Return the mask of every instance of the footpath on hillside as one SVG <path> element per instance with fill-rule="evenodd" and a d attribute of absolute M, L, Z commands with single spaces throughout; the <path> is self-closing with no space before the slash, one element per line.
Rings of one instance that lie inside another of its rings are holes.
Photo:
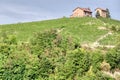
<path fill-rule="evenodd" d="M 110 35 L 113 35 L 112 31 L 108 29 L 106 29 L 106 27 L 99 27 L 98 29 L 104 30 L 108 30 L 108 33 L 105 34 L 101 36 L 92 43 L 90 44 L 82 44 L 82 47 L 85 48 L 95 49 L 99 47 L 100 48 L 109 48 L 107 49 L 111 48 L 114 48 L 116 46 L 114 45 L 104 45 L 100 44 L 100 41 L 104 40 L 104 39 Z M 107 24 L 102 21 L 104 25 L 105 26 Z M 100 21 L 101 21 L 101 20 L 100 19 Z"/>
<path fill-rule="evenodd" d="M 93 48 L 101 47 L 104 48 L 102 47 L 109 48 L 114 48 L 116 46 L 114 45 L 101 45 L 99 42 L 104 39 L 110 35 L 114 34 L 110 31 L 106 34 L 104 35 L 103 35 L 100 37 L 94 42 L 92 44 L 90 47 Z M 101 20 L 100 20 L 104 25 L 105 27 L 106 23 Z"/>
<path fill-rule="evenodd" d="M 112 35 L 112 32 L 110 30 L 107 34 L 103 35 L 94 42 L 92 44 L 90 47 L 92 48 L 101 47 L 112 48 L 116 47 L 113 45 L 101 45 L 99 42 L 105 38 L 110 35 Z"/>

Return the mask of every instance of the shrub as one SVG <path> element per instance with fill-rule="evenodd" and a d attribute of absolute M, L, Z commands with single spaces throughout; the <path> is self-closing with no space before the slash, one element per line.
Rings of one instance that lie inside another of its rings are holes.
<path fill-rule="evenodd" d="M 95 53 L 91 53 L 91 63 L 93 64 L 91 64 L 93 67 L 93 72 L 95 72 L 95 73 L 100 70 L 100 65 L 103 61 L 104 60 L 103 56 L 104 55 L 99 52 L 93 52 Z"/>
<path fill-rule="evenodd" d="M 99 11 L 97 11 L 95 16 L 96 16 L 97 19 L 98 17 L 99 19 L 100 15 Z"/>
<path fill-rule="evenodd" d="M 115 69 L 116 68 L 120 69 L 120 45 L 118 44 L 115 48 L 109 51 L 106 55 L 106 61 L 110 64 L 111 68 L 111 69 Z"/>
<path fill-rule="evenodd" d="M 2 56 L 0 60 L 1 60 L 0 62 L 2 63 L 2 67 L 0 64 L 0 79 L 5 80 L 14 80 L 23 79 L 25 69 L 25 65 L 22 61 L 25 59 L 20 56 L 19 55 L 21 54 L 16 54 L 17 52 L 16 53 L 17 49 L 17 44 L 16 37 L 14 35 L 10 35 L 4 34 L 3 35 L 0 40 L 0 53 Z"/>
<path fill-rule="evenodd" d="M 82 49 L 78 49 L 73 51 L 68 52 L 66 56 L 66 60 L 65 65 L 64 63 L 62 67 L 58 67 L 58 72 L 57 70 L 58 78 L 61 80 L 61 79 L 66 80 L 72 80 L 77 77 L 79 77 L 83 75 L 85 75 L 85 73 L 89 70 L 91 62 L 90 64 L 90 58 L 88 53 L 81 50 Z"/>
<path fill-rule="evenodd" d="M 60 80 L 62 77 L 63 79 L 62 74 L 64 74 L 64 72 L 61 72 L 64 70 L 68 68 L 62 68 L 58 73 L 57 70 L 55 70 L 61 68 L 64 63 L 65 65 L 65 56 L 67 55 L 67 51 L 75 49 L 74 48 L 74 43 L 70 37 L 66 38 L 67 37 L 62 37 L 59 33 L 58 34 L 56 30 L 48 30 L 50 31 L 40 32 L 36 33 L 34 37 L 32 38 L 30 42 L 31 44 L 32 54 L 36 55 L 37 57 L 38 55 L 39 61 L 40 64 L 38 65 L 37 76 L 38 74 L 40 78 L 43 79 L 48 79 L 49 76 L 52 79 L 56 78 L 53 75 L 61 74 L 61 76 L 58 76 Z M 35 72 L 34 76 L 36 74 Z M 68 76 L 63 76 L 66 77 Z"/>
<path fill-rule="evenodd" d="M 8 55 L 9 57 L 9 54 L 13 53 L 15 49 L 17 44 L 16 37 L 14 35 L 10 35 L 4 34 L 5 35 L 1 36 L 0 41 L 0 54 L 2 54 L 7 57 Z"/>
<path fill-rule="evenodd" d="M 38 54 L 40 54 L 44 52 L 46 48 L 47 49 L 51 49 L 53 45 L 53 41 L 56 37 L 57 36 L 56 31 L 57 30 L 50 30 L 52 31 L 40 32 L 36 33 L 32 39 L 31 40 L 32 49 L 33 53 Z"/>
<path fill-rule="evenodd" d="M 66 54 L 67 50 L 71 50 L 74 49 L 74 42 L 72 42 L 72 39 L 68 37 L 69 38 L 63 37 L 58 33 L 57 34 L 57 30 L 48 30 L 50 31 L 40 32 L 36 33 L 35 35 L 31 40 L 31 44 L 32 48 L 31 46 L 32 52 L 33 53 L 34 53 L 38 55 L 41 55 L 42 53 L 50 56 L 51 55 L 55 55 L 53 54 L 58 55 L 58 53 L 62 53 L 62 55 Z"/>

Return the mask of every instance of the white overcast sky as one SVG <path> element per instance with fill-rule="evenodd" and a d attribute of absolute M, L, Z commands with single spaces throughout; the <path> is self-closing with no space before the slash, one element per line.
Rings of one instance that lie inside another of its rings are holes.
<path fill-rule="evenodd" d="M 120 20 L 120 0 L 0 0 L 0 24 L 8 24 L 21 22 L 25 22 L 34 21 L 50 19 L 59 18 L 65 16 L 69 17 L 72 13 L 72 10 L 77 7 L 84 7 L 88 8 L 86 7 L 92 8 L 90 9 L 94 12 L 95 8 L 99 7 L 104 8 L 108 8 L 110 10 L 112 18 L 115 19 Z M 94 15 L 94 13 L 92 14 Z"/>

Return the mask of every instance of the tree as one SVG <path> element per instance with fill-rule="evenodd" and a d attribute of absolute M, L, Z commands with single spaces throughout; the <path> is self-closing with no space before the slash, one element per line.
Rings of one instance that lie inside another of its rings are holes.
<path fill-rule="evenodd" d="M 111 18 L 110 13 L 108 8 L 105 10 L 107 11 L 106 16 L 107 18 Z"/>
<path fill-rule="evenodd" d="M 96 18 L 99 18 L 100 16 L 100 14 L 98 10 L 96 13 Z"/>

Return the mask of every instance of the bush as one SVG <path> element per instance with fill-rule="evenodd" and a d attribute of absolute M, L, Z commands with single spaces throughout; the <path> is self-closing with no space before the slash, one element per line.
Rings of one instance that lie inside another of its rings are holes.
<path fill-rule="evenodd" d="M 33 53 L 34 53 L 38 55 L 45 54 L 50 56 L 51 55 L 58 55 L 58 53 L 62 53 L 62 55 L 65 55 L 67 51 L 67 50 L 71 50 L 74 49 L 74 41 L 73 43 L 71 38 L 62 37 L 58 32 L 57 34 L 57 30 L 48 30 L 50 31 L 40 32 L 36 33 L 35 35 L 31 40 L 31 44 L 32 48 L 31 46 L 32 52 Z"/>
<path fill-rule="evenodd" d="M 36 55 L 37 56 L 38 56 L 40 64 L 38 66 L 39 69 L 36 71 L 38 71 L 37 76 L 39 72 L 39 77 L 42 79 L 47 79 L 45 78 L 49 79 L 47 78 L 55 79 L 55 76 L 52 75 L 60 74 L 63 75 L 61 74 L 65 72 L 58 73 L 56 69 L 66 63 L 64 62 L 66 61 L 65 58 L 67 54 L 67 51 L 75 49 L 74 48 L 74 43 L 70 37 L 66 38 L 67 37 L 62 37 L 59 33 L 58 34 L 56 30 L 48 30 L 50 31 L 40 32 L 36 33 L 34 37 L 32 38 L 30 42 L 31 46 L 31 50 L 32 54 Z M 64 77 L 60 76 L 59 76 L 60 79 Z M 66 69 L 65 67 L 64 71 Z M 62 67 L 62 69 L 61 72 L 63 69 Z M 68 76 L 63 76 L 66 77 Z"/>
<path fill-rule="evenodd" d="M 116 49 L 114 49 L 110 51 L 106 54 L 106 61 L 110 64 L 111 68 L 112 69 L 119 68 L 120 70 L 120 50 Z"/>
<path fill-rule="evenodd" d="M 22 60 L 22 59 L 19 60 L 19 58 L 22 58 L 21 56 L 17 55 L 16 54 L 17 48 L 17 44 L 16 37 L 13 35 L 11 35 L 3 34 L 0 39 L 0 55 L 2 55 L 0 59 L 1 60 L 0 63 L 2 63 L 0 66 L 0 79 L 6 80 L 10 80 L 23 79 L 23 75 L 25 70 L 25 64 L 24 64 L 21 62 L 25 59 Z"/>
<path fill-rule="evenodd" d="M 16 37 L 14 35 L 10 35 L 4 34 L 5 35 L 1 36 L 0 41 L 0 53 L 6 56 L 9 56 L 10 53 L 11 55 L 12 51 L 13 53 L 15 49 L 17 44 Z"/>
<path fill-rule="evenodd" d="M 103 56 L 104 55 L 99 52 L 93 52 L 95 53 L 91 53 L 91 61 L 93 68 L 93 70 L 95 73 L 100 70 L 100 65 L 103 61 L 104 60 Z"/>
<path fill-rule="evenodd" d="M 83 75 L 85 75 L 85 73 L 89 70 L 91 63 L 90 62 L 90 58 L 89 53 L 85 52 L 80 49 L 78 49 L 67 53 L 66 58 L 66 60 L 65 65 L 64 63 L 62 67 L 58 67 L 58 71 L 57 72 L 58 76 L 58 80 L 62 80 L 60 79 L 67 80 L 72 80 L 77 77 L 79 77 Z"/>
<path fill-rule="evenodd" d="M 52 31 L 40 32 L 36 33 L 32 39 L 31 38 L 32 52 L 36 54 L 40 54 L 44 52 L 46 48 L 47 49 L 51 49 L 53 46 L 53 40 L 56 39 L 57 33 L 56 35 L 56 30 L 50 30 Z"/>
<path fill-rule="evenodd" d="M 95 16 L 97 17 L 95 18 L 100 18 L 100 14 L 99 11 L 97 11 Z"/>

